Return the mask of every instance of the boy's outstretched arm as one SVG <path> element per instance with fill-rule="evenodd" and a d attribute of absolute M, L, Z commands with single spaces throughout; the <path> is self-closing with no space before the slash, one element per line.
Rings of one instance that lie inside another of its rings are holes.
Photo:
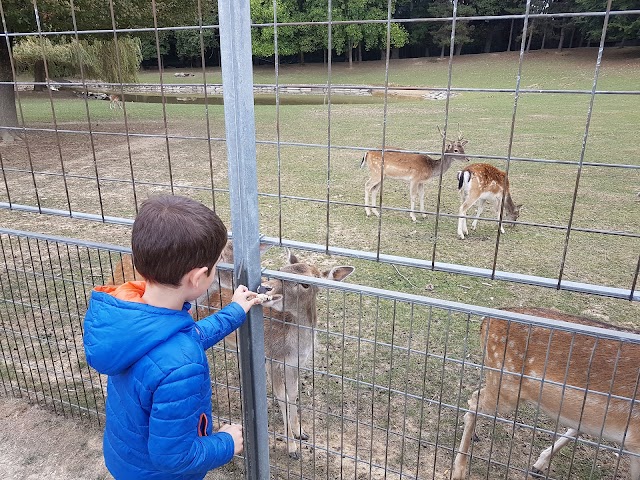
<path fill-rule="evenodd" d="M 235 290 L 232 298 L 232 302 L 214 314 L 206 317 L 196 323 L 202 341 L 205 349 L 207 349 L 219 342 L 226 336 L 239 327 L 246 320 L 246 314 L 252 306 L 262 303 L 255 292 L 251 292 L 246 286 L 241 285 Z"/>

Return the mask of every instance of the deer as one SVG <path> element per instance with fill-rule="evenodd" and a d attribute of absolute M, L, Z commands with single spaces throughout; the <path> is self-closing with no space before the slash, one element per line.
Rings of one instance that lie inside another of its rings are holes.
<path fill-rule="evenodd" d="M 515 221 L 519 216 L 522 205 L 515 205 L 510 194 L 508 177 L 505 172 L 487 163 L 473 163 L 457 173 L 458 183 L 458 188 L 461 198 L 461 204 L 459 208 L 458 229 L 457 234 L 460 239 L 464 239 L 468 233 L 466 217 L 466 213 L 473 205 L 477 203 L 476 217 L 472 223 L 472 229 L 475 231 L 480 215 L 483 211 L 485 202 L 490 201 L 493 205 L 499 220 L 503 200 L 504 204 L 503 220 Z M 505 231 L 500 223 L 500 230 L 504 235 Z"/>
<path fill-rule="evenodd" d="M 119 95 L 111 94 L 109 94 L 108 97 L 110 102 L 109 106 L 110 110 L 117 109 L 123 109 L 122 102 L 122 101 Z"/>
<path fill-rule="evenodd" d="M 517 409 L 519 403 L 526 402 L 539 409 L 569 429 L 551 446 L 544 450 L 529 471 L 532 476 L 542 476 L 549 467 L 553 456 L 564 446 L 584 434 L 616 443 L 631 453 L 630 480 L 640 480 L 640 455 L 640 431 L 640 367 L 640 343 L 625 342 L 575 333 L 528 325 L 485 316 L 481 324 L 481 340 L 483 347 L 484 386 L 472 394 L 468 402 L 469 410 L 464 416 L 464 430 L 455 460 L 452 479 L 459 480 L 466 478 L 469 459 L 469 448 L 474 433 L 477 412 L 489 415 L 509 413 Z M 605 323 L 544 308 L 514 308 L 507 311 L 571 323 L 618 330 L 625 330 Z"/>
<path fill-rule="evenodd" d="M 261 304 L 265 310 L 264 336 L 268 375 L 283 418 L 288 454 L 293 459 L 299 459 L 298 440 L 308 441 L 309 437 L 301 427 L 298 396 L 299 386 L 299 369 L 306 367 L 314 351 L 315 329 L 317 322 L 317 309 L 316 304 L 319 287 L 309 284 L 272 279 L 261 283 L 258 289 L 259 293 L 268 294 L 269 298 Z M 196 319 L 203 318 L 230 302 L 233 295 L 233 280 L 231 271 L 218 271 L 219 281 L 214 281 L 211 290 L 196 300 L 192 314 Z M 327 270 L 320 270 L 316 265 L 302 262 L 291 251 L 287 249 L 287 263 L 279 271 L 317 278 L 321 278 L 336 281 L 343 281 L 356 269 L 351 266 L 336 266 Z M 131 255 L 124 255 L 114 269 L 111 284 L 117 285 L 134 279 L 135 270 Z M 219 260 L 226 263 L 233 263 L 233 245 L 228 241 Z M 237 349 L 237 333 L 233 332 L 223 340 L 229 348 Z M 261 245 L 261 253 L 270 247 Z M 142 279 L 138 273 L 136 279 Z"/>
<path fill-rule="evenodd" d="M 316 285 L 274 279 L 260 283 L 259 292 L 266 292 L 272 299 L 261 303 L 265 309 L 264 338 L 265 353 L 267 360 L 267 374 L 273 388 L 274 395 L 278 403 L 283 420 L 288 454 L 293 459 L 299 459 L 297 440 L 308 440 L 309 436 L 302 427 L 300 419 L 299 394 L 299 370 L 307 367 L 315 349 L 315 330 L 317 323 L 317 296 L 319 289 Z M 287 249 L 287 264 L 278 271 L 314 278 L 320 278 L 335 281 L 342 281 L 356 270 L 351 266 L 335 266 L 329 269 L 321 270 L 316 265 L 300 261 L 297 256 Z M 198 306 L 198 315 L 209 315 L 211 306 L 216 305 L 226 305 L 231 299 L 233 293 L 230 289 L 222 288 L 219 293 L 213 293 L 210 297 L 207 305 Z M 232 348 L 237 348 L 237 333 L 234 332 L 224 339 L 226 345 Z"/>
<path fill-rule="evenodd" d="M 438 126 L 438 130 L 445 142 L 444 154 L 441 158 L 435 159 L 425 154 L 412 153 L 399 151 L 390 151 L 386 148 L 382 150 L 370 150 L 365 153 L 361 162 L 360 169 L 366 164 L 369 170 L 369 178 L 365 184 L 365 211 L 367 216 L 371 216 L 371 210 L 378 218 L 380 214 L 376 208 L 376 200 L 383 178 L 391 178 L 405 181 L 409 183 L 410 202 L 410 216 L 413 222 L 416 222 L 415 208 L 416 196 L 420 197 L 420 210 L 424 212 L 424 184 L 430 179 L 445 173 L 450 167 L 454 160 L 469 161 L 465 154 L 464 147 L 468 142 L 459 130 L 458 137 L 455 141 L 448 140 Z M 426 213 L 422 213 L 423 218 L 426 217 Z"/>

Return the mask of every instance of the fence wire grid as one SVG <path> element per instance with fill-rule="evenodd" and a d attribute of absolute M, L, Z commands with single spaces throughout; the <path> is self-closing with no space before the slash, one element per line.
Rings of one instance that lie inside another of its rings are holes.
<path fill-rule="evenodd" d="M 140 34 L 154 35 L 157 58 L 161 58 L 161 33 L 199 31 L 201 67 L 188 73 L 203 81 L 179 79 L 163 66 L 139 83 L 92 81 L 81 71 L 78 78 L 29 81 L 11 58 L 11 79 L 0 83 L 14 89 L 19 125 L 0 127 L 20 139 L 0 146 L 2 176 L 0 241 L 3 253 L 0 351 L 2 392 L 48 406 L 57 413 L 103 426 L 106 380 L 87 367 L 82 348 L 82 321 L 92 287 L 112 281 L 115 266 L 129 253 L 127 233 L 140 203 L 150 195 L 165 193 L 187 195 L 211 206 L 233 230 L 236 284 L 251 241 L 242 232 L 259 231 L 262 243 L 274 246 L 253 269 L 263 277 L 318 286 L 316 322 L 296 325 L 298 345 L 313 338 L 310 358 L 291 365 L 267 354 L 267 369 L 295 372 L 285 416 L 299 410 L 302 431 L 288 436 L 278 404 L 277 384 L 268 382 L 265 404 L 246 402 L 255 390 L 239 373 L 244 356 L 226 341 L 210 351 L 214 409 L 221 422 L 241 422 L 249 407 L 268 420 L 268 437 L 246 433 L 269 441 L 245 452 L 245 469 L 227 471 L 228 478 L 395 478 L 399 479 L 520 478 L 640 478 L 640 431 L 637 308 L 640 263 L 638 201 L 640 169 L 633 122 L 619 123 L 619 113 L 640 108 L 640 84 L 613 82 L 606 76 L 618 66 L 606 62 L 618 55 L 631 66 L 638 58 L 606 47 L 609 19 L 621 16 L 637 18 L 640 9 L 614 10 L 611 0 L 598 12 L 533 13 L 530 0 L 515 14 L 460 17 L 456 0 L 446 18 L 393 19 L 393 3 L 387 2 L 387 19 L 336 20 L 331 17 L 312 22 L 280 21 L 274 0 L 272 23 L 251 23 L 249 3 L 219 0 L 220 24 L 206 24 L 208 4 L 197 2 L 193 25 L 163 25 L 151 1 L 153 23 L 135 28 L 119 28 L 116 5 L 109 1 L 103 14 L 111 19 L 111 29 L 78 29 L 72 1 L 69 29 L 47 30 L 47 7 L 33 0 L 34 32 L 9 29 L 13 4 L 0 0 L 4 47 L 11 52 L 18 42 L 31 37 L 59 42 L 96 38 L 113 40 L 116 65 L 120 65 L 119 39 Z M 308 26 L 326 28 L 327 52 L 334 50 L 332 29 L 347 25 L 385 25 L 386 51 L 369 73 L 370 82 L 342 82 L 351 72 L 331 54 L 315 68 L 317 83 L 292 82 L 277 48 L 282 29 Z M 603 20 L 599 46 L 590 50 L 591 74 L 580 82 L 530 83 L 535 62 L 525 43 L 532 20 L 594 18 Z M 425 208 L 409 210 L 409 190 L 395 179 L 384 178 L 377 198 L 379 216 L 367 217 L 362 199 L 367 172 L 358 168 L 367 151 L 418 153 L 452 160 L 452 167 L 425 183 Z M 455 171 L 468 163 L 487 162 L 507 172 L 514 201 L 526 204 L 518 220 L 508 220 L 503 207 L 481 221 L 464 241 L 456 237 L 460 214 Z M 511 53 L 507 81 L 464 81 L 470 56 L 456 54 L 456 25 L 477 20 L 521 22 L 519 50 Z M 415 23 L 450 22 L 449 54 L 442 59 L 391 59 L 391 26 Z M 347 264 L 357 269 L 344 283 L 285 273 L 282 247 L 292 248 L 306 262 L 324 268 Z M 265 82 L 251 81 L 251 33 L 273 29 L 273 67 L 255 67 Z M 447 63 L 439 84 L 414 86 L 396 84 L 408 60 L 426 71 Z M 205 34 L 219 35 L 221 68 L 206 67 Z M 477 416 L 477 440 L 464 445 L 464 424 Z M 289 327 L 265 310 L 265 334 Z M 549 468 L 538 455 L 555 442 L 561 449 Z M 467 140 L 464 156 L 444 152 L 455 137 Z M 612 325 L 562 316 L 560 310 L 613 321 Z M 476 406 L 473 392 L 484 387 L 480 402 L 497 394 L 494 405 Z M 290 299 L 289 310 L 300 316 L 299 298 Z M 495 310 L 525 305 L 552 309 Z M 39 84 L 47 88 L 39 97 L 31 89 Z M 120 102 L 96 101 L 116 94 Z M 204 311 L 220 308 L 213 301 Z"/>

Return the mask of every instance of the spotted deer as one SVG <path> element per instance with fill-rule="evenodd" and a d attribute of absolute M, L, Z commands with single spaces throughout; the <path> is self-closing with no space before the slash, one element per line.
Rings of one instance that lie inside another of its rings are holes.
<path fill-rule="evenodd" d="M 412 221 L 416 221 L 415 211 L 416 196 L 420 197 L 420 211 L 424 211 L 424 184 L 430 179 L 445 173 L 450 167 L 454 160 L 470 160 L 465 155 L 464 147 L 468 142 L 459 131 L 458 138 L 454 141 L 448 140 L 438 127 L 440 133 L 445 141 L 445 155 L 441 158 L 435 159 L 425 154 L 412 153 L 399 151 L 390 151 L 385 149 L 384 154 L 379 150 L 368 150 L 363 157 L 360 167 L 363 168 L 366 163 L 369 170 L 369 178 L 365 184 L 365 214 L 370 217 L 371 211 L 378 217 L 379 213 L 376 207 L 376 201 L 383 178 L 391 178 L 405 181 L 409 183 L 410 203 L 410 216 Z M 421 215 L 426 218 L 426 212 Z"/>
<path fill-rule="evenodd" d="M 303 430 L 300 420 L 299 403 L 299 370 L 306 367 L 314 352 L 315 330 L 317 323 L 317 295 L 320 289 L 315 285 L 275 279 L 271 279 L 262 283 L 260 289 L 267 292 L 274 298 L 261 304 L 265 307 L 264 337 L 267 372 L 273 388 L 274 395 L 279 405 L 283 420 L 289 457 L 299 459 L 297 439 L 306 440 L 310 437 Z M 313 264 L 302 262 L 292 252 L 287 251 L 287 265 L 283 266 L 279 271 L 315 278 L 321 278 L 341 282 L 355 270 L 353 266 L 336 266 L 327 270 L 321 270 Z M 228 289 L 223 289 L 218 293 L 211 294 L 209 306 L 224 305 L 230 301 L 233 292 Z M 237 340 L 236 331 L 225 338 L 226 345 L 232 348 L 237 348 Z M 210 315 L 210 308 L 204 305 L 199 308 L 198 315 Z"/>
<path fill-rule="evenodd" d="M 515 205 L 512 199 L 509 188 L 509 182 L 505 172 L 489 164 L 483 163 L 476 163 L 468 166 L 457 174 L 459 191 L 461 198 L 461 205 L 459 209 L 458 230 L 458 238 L 463 239 L 468 235 L 467 222 L 465 217 L 468 210 L 477 202 L 477 209 L 476 216 L 472 224 L 472 229 L 475 230 L 477 225 L 479 216 L 483 211 L 485 202 L 491 201 L 499 219 L 502 202 L 504 198 L 503 220 L 514 221 L 518 218 L 522 205 Z M 501 233 L 506 233 L 501 223 Z"/>
<path fill-rule="evenodd" d="M 553 455 L 568 443 L 575 441 L 581 433 L 622 445 L 630 453 L 640 455 L 640 344 L 596 337 L 589 335 L 526 325 L 485 316 L 481 325 L 481 338 L 484 354 L 484 387 L 474 392 L 469 400 L 469 410 L 464 417 L 464 430 L 454 465 L 453 480 L 466 479 L 469 459 L 468 454 L 476 422 L 476 412 L 489 415 L 510 413 L 515 410 L 520 402 L 529 402 L 569 429 L 542 453 L 529 472 L 538 477 L 548 469 Z M 620 330 L 607 324 L 542 308 L 516 308 L 508 311 L 566 322 Z M 640 480 L 640 456 L 632 456 L 629 479 Z"/>
<path fill-rule="evenodd" d="M 116 109 L 123 109 L 122 103 L 121 99 L 119 95 L 112 94 L 108 95 L 108 96 L 110 103 L 109 107 L 111 110 Z"/>

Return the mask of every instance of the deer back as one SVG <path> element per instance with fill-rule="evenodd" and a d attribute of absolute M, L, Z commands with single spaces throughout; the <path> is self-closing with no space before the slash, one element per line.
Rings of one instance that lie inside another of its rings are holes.
<path fill-rule="evenodd" d="M 487 163 L 475 163 L 466 167 L 458 173 L 458 189 L 464 189 L 466 195 L 472 199 L 481 198 L 493 201 L 504 198 L 504 215 L 506 220 L 518 220 L 521 205 L 515 205 L 510 194 L 509 181 L 508 177 L 505 172 Z"/>
<path fill-rule="evenodd" d="M 446 155 L 443 161 L 441 158 L 435 159 L 425 154 L 414 153 L 398 151 L 384 151 L 384 175 L 393 178 L 408 181 L 412 181 L 424 182 L 439 173 L 441 168 L 446 172 L 455 158 L 466 159 L 466 157 L 459 157 L 465 155 L 464 146 L 467 142 L 462 139 L 454 141 L 447 141 L 445 148 L 445 154 L 453 154 L 452 156 Z M 382 151 L 376 150 L 366 152 L 365 159 L 372 177 L 380 177 L 383 166 L 383 156 Z"/>
<path fill-rule="evenodd" d="M 606 415 L 606 427 L 605 436 L 620 443 L 622 434 L 630 418 L 636 432 L 640 433 L 640 409 L 636 408 L 630 415 L 630 398 L 640 399 L 640 391 L 638 387 L 639 373 L 640 345 L 581 334 L 555 330 L 487 317 L 482 322 L 481 337 L 485 351 L 485 359 L 487 386 L 492 395 L 499 395 L 501 403 L 505 402 L 515 406 L 518 399 L 536 403 L 553 418 L 560 418 L 564 424 L 596 436 L 600 434 Z M 616 328 L 595 321 L 546 309 L 512 309 L 517 313 L 540 316 L 567 322 L 609 328 Z"/>

